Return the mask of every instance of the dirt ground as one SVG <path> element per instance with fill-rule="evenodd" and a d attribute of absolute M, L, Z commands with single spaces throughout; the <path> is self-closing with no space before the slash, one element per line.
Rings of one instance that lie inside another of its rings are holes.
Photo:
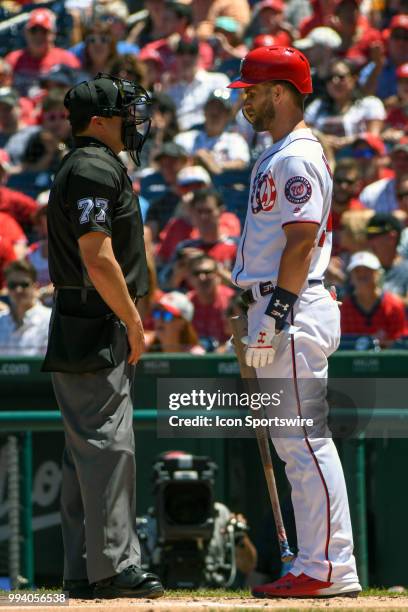
<path fill-rule="evenodd" d="M 224 597 L 215 597 L 207 598 L 203 597 L 179 598 L 165 597 L 156 600 L 140 599 L 129 599 L 99 600 L 88 601 L 82 600 L 70 600 L 69 608 L 84 612 L 88 610 L 92 612 L 105 612 L 108 606 L 110 612 L 211 612 L 215 611 L 226 612 L 237 610 L 252 612 L 274 610 L 285 610 L 289 612 L 300 610 L 328 610 L 332 612 L 343 610 L 351 611 L 356 610 L 375 611 L 380 609 L 390 611 L 408 610 L 408 597 L 368 596 L 356 598 L 336 598 L 317 600 L 280 599 L 274 600 L 262 600 L 249 597 L 230 598 Z M 10 612 L 10 607 L 15 612 L 27 612 L 27 608 L 40 612 L 63 612 L 65 606 L 43 605 L 18 605 L 12 604 L 4 605 L 0 602 L 0 612 Z"/>

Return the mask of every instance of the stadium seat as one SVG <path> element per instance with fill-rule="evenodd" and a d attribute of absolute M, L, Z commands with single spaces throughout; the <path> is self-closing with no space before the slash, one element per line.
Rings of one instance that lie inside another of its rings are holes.
<path fill-rule="evenodd" d="M 406 335 L 402 336 L 396 340 L 395 341 L 390 347 L 390 348 L 395 349 L 407 350 L 408 348 L 408 336 Z"/>
<path fill-rule="evenodd" d="M 218 175 L 212 175 L 213 184 L 223 197 L 225 204 L 227 210 L 236 214 L 242 223 L 244 222 L 247 208 L 248 198 L 248 188 L 250 181 L 250 169 L 236 170 L 226 171 Z"/>
<path fill-rule="evenodd" d="M 358 334 L 345 334 L 341 336 L 340 344 L 338 350 L 345 350 L 368 351 L 377 351 L 381 350 L 378 339 L 371 336 L 362 336 Z"/>

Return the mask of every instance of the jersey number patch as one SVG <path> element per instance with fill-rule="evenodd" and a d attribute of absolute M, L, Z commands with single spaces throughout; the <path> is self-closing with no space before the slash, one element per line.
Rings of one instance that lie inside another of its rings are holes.
<path fill-rule="evenodd" d="M 98 209 L 98 211 L 95 215 L 95 221 L 97 222 L 104 223 L 106 220 L 106 213 L 108 205 L 109 200 L 100 197 L 94 198 L 89 197 L 78 200 L 77 204 L 78 208 L 81 212 L 79 220 L 80 224 L 85 224 L 89 222 L 90 216 L 94 208 Z"/>

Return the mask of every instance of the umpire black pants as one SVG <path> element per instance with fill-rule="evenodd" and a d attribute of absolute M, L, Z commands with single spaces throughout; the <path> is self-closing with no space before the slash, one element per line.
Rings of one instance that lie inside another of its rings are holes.
<path fill-rule="evenodd" d="M 88 579 L 91 583 L 114 575 L 133 564 L 140 565 L 140 549 L 135 527 L 136 510 L 135 501 L 135 464 L 131 393 L 135 367 L 127 363 L 128 350 L 126 330 L 122 325 L 123 358 L 115 368 L 84 374 L 53 373 L 52 377 L 55 394 L 63 419 L 66 443 L 63 459 L 61 505 L 61 518 L 65 557 L 64 562 L 64 580 Z"/>

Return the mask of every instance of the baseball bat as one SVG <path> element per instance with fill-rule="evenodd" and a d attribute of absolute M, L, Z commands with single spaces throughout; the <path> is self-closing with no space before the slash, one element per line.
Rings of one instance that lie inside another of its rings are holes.
<path fill-rule="evenodd" d="M 265 426 L 255 428 L 258 445 L 268 489 L 280 550 L 281 559 L 282 563 L 289 563 L 294 559 L 295 555 L 290 549 L 282 516 L 272 461 L 269 444 L 269 433 Z M 240 339 L 247 335 L 247 319 L 243 316 L 235 316 L 230 318 L 234 341 L 234 345 L 240 369 L 242 379 L 257 379 L 255 368 L 247 366 L 245 359 L 245 348 Z"/>

